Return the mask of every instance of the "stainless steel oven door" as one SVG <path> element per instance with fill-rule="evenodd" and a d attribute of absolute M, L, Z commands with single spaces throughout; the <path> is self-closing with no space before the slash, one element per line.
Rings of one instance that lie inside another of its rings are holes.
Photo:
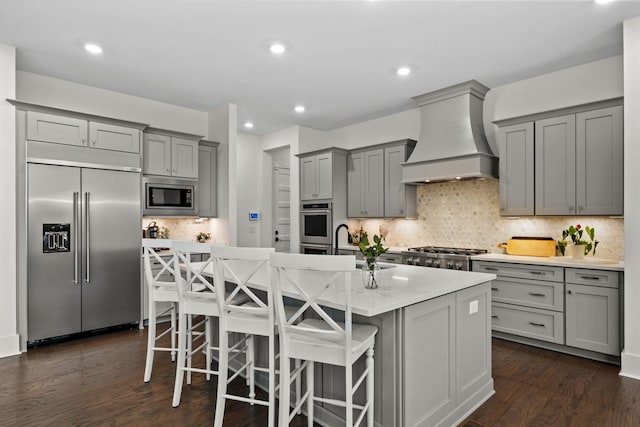
<path fill-rule="evenodd" d="M 300 215 L 301 237 L 300 236 L 301 243 L 307 244 L 326 245 L 331 246 L 332 242 L 332 213 L 331 209 L 317 209 L 312 210 L 303 210 Z"/>
<path fill-rule="evenodd" d="M 312 254 L 327 255 L 331 255 L 332 251 L 331 245 L 326 245 L 304 244 L 300 244 L 300 254 Z"/>

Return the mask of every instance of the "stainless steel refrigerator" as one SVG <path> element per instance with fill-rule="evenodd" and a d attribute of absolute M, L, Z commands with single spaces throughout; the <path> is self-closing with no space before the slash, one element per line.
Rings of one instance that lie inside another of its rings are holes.
<path fill-rule="evenodd" d="M 28 342 L 139 321 L 140 316 L 140 222 L 141 214 L 140 193 L 141 177 L 139 172 L 133 172 L 28 163 L 28 286 Z"/>

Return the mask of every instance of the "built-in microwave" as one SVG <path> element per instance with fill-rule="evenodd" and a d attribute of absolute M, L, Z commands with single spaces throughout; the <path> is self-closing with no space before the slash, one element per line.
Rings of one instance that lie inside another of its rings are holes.
<path fill-rule="evenodd" d="M 332 246 L 332 205 L 329 201 L 324 203 L 311 203 L 301 204 L 300 221 L 301 232 L 300 241 L 305 244 L 327 245 Z"/>
<path fill-rule="evenodd" d="M 143 215 L 150 216 L 197 216 L 197 181 L 184 180 L 166 177 L 146 176 L 143 179 L 144 202 Z"/>

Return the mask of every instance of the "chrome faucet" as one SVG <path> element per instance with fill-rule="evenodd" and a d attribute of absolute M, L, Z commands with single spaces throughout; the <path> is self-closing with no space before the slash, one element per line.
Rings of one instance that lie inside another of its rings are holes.
<path fill-rule="evenodd" d="M 335 240 L 334 246 L 335 244 L 334 251 L 334 255 L 338 255 L 338 238 L 339 230 L 344 227 L 345 228 L 346 228 L 348 232 L 348 225 L 346 224 L 342 224 L 338 225 L 335 231 L 334 242 Z"/>

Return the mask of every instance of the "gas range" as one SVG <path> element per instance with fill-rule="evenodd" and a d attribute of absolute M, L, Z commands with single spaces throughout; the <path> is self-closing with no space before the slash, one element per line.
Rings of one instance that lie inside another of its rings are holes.
<path fill-rule="evenodd" d="M 470 256 L 487 253 L 487 250 L 481 249 L 458 248 L 427 246 L 410 248 L 406 251 L 402 252 L 402 263 L 410 265 L 421 266 L 436 268 L 443 268 L 468 271 L 470 266 Z"/>

